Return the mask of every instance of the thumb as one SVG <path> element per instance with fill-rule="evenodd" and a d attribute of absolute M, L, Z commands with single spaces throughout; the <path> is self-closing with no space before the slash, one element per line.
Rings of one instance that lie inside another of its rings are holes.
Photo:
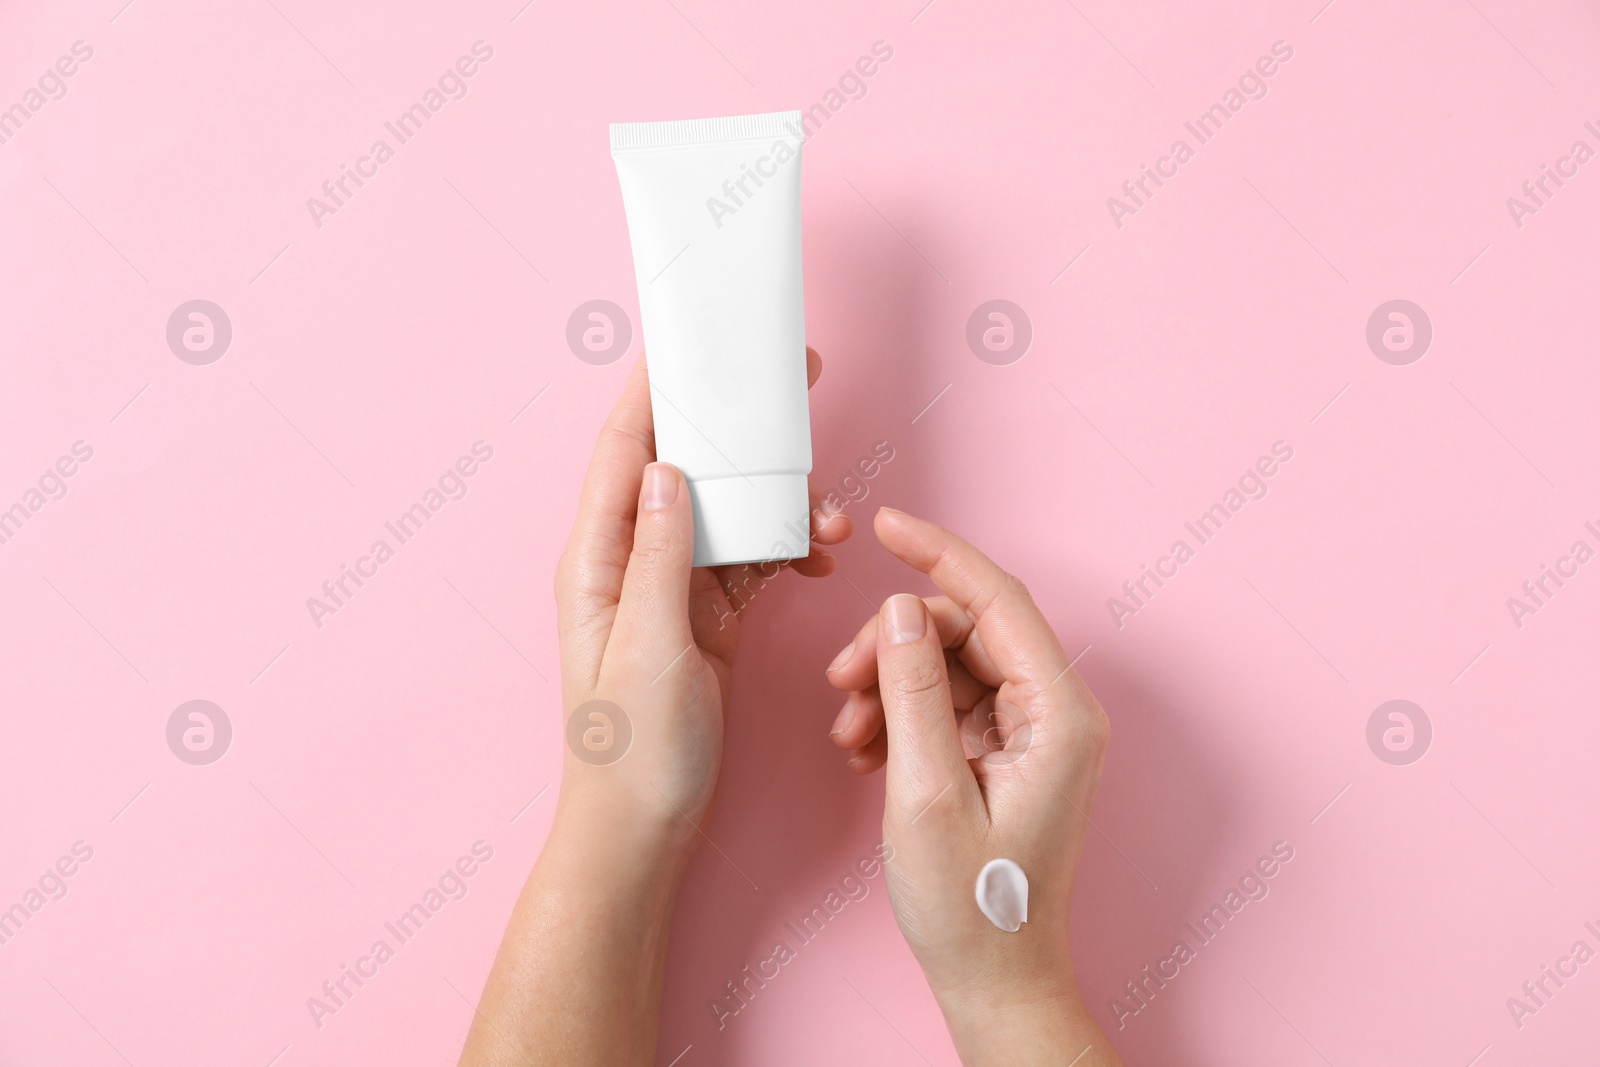
<path fill-rule="evenodd" d="M 668 463 L 652 462 L 645 467 L 638 503 L 632 549 L 626 566 L 613 633 L 622 636 L 625 645 L 650 654 L 664 653 L 663 665 L 692 644 L 688 607 L 694 540 L 692 505 L 685 480 L 679 470 Z"/>
<path fill-rule="evenodd" d="M 938 631 L 920 597 L 900 593 L 886 601 L 878 617 L 878 685 L 884 709 L 888 752 L 886 790 L 897 815 L 911 821 L 942 822 L 922 817 L 964 810 L 977 797 L 976 784 L 961 747 L 944 654 Z"/>

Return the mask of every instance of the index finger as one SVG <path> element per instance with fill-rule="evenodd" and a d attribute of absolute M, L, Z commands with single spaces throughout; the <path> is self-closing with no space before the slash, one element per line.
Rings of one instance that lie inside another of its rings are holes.
<path fill-rule="evenodd" d="M 887 507 L 880 509 L 874 519 L 874 529 L 882 545 L 899 558 L 925 574 L 971 618 L 990 661 L 1013 684 L 1033 684 L 1042 692 L 1068 672 L 1069 664 L 1053 631 L 1022 583 L 965 540 L 933 523 Z"/>
<path fill-rule="evenodd" d="M 557 607 L 565 623 L 561 628 L 564 662 L 579 674 L 573 681 L 588 685 L 598 675 L 600 660 L 619 599 L 632 544 L 637 505 L 645 466 L 656 458 L 646 363 L 641 355 L 599 435 L 582 488 L 578 511 L 557 574 Z"/>
<path fill-rule="evenodd" d="M 641 354 L 597 440 L 582 488 L 579 510 L 570 547 L 590 566 L 603 560 L 626 565 L 644 467 L 656 458 L 651 402 L 645 358 Z"/>

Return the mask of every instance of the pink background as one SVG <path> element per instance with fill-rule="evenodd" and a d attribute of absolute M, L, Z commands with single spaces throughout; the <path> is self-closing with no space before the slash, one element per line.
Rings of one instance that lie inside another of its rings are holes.
<path fill-rule="evenodd" d="M 804 158 L 808 333 L 828 364 L 813 398 L 817 482 L 836 486 L 880 439 L 895 449 L 852 514 L 888 502 L 949 524 L 1028 581 L 1113 719 L 1113 741 L 1076 899 L 1076 960 L 1086 997 L 1132 1063 L 1535 1064 L 1575 1062 L 1600 1013 L 1600 961 L 1587 964 L 1519 1027 L 1505 1002 L 1600 922 L 1594 759 L 1600 564 L 1590 562 L 1519 628 L 1505 602 L 1600 521 L 1594 256 L 1600 163 L 1590 162 L 1519 228 L 1505 202 L 1600 121 L 1600 14 L 1579 0 L 1122 4 L 564 2 L 99 1 L 8 5 L 0 15 L 0 108 L 16 103 L 80 39 L 94 54 L 0 149 L 0 507 L 10 507 L 80 439 L 94 454 L 1 548 L 0 908 L 19 902 L 78 840 L 94 853 L 0 950 L 0 1063 L 310 1065 L 453 1062 L 510 904 L 549 826 L 563 740 L 550 584 L 589 448 L 633 357 L 590 366 L 565 345 L 568 315 L 593 298 L 637 308 L 606 123 L 810 107 L 880 40 L 894 53 L 814 136 Z M 880 879 L 719 1031 L 709 1004 L 876 843 L 882 779 L 854 780 L 825 736 L 838 704 L 821 671 L 871 608 L 862 598 L 925 588 L 866 537 L 842 549 L 841 577 L 776 585 L 751 607 L 717 808 L 687 881 L 675 927 L 659 1064 L 955 1063 L 939 1016 L 893 924 Z M 315 626 L 305 604 L 480 439 L 494 458 L 335 615 Z M 305 204 L 480 39 L 494 57 L 320 229 Z M 306 1003 L 480 839 L 494 858 L 336 1013 L 315 1023 Z M 1119 1032 L 1110 1002 L 1280 840 L 1295 858 Z M 1123 627 L 1106 605 L 1279 440 L 1294 458 Z M 235 732 L 222 760 L 192 767 L 167 748 L 167 718 L 193 698 L 223 707 Z M 1022 306 L 1035 336 L 1020 361 L 991 366 L 967 348 L 967 318 L 996 297 Z M 197 297 L 225 309 L 234 339 L 214 364 L 180 362 L 164 339 L 172 310 Z M 1390 366 L 1365 341 L 1373 309 L 1397 297 L 1421 305 L 1435 333 L 1423 359 Z M 1434 735 L 1421 761 L 1391 766 L 1368 749 L 1368 716 L 1396 697 L 1424 708 Z M 1279 40 L 1294 54 L 1208 145 L 1184 130 Z M 1106 201 L 1183 136 L 1197 154 L 1119 228 Z"/>

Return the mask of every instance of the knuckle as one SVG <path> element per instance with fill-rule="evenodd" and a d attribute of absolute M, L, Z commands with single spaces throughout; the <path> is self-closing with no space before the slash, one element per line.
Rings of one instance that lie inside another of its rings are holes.
<path fill-rule="evenodd" d="M 620 422 L 612 421 L 607 423 L 603 431 L 606 438 L 626 446 L 634 446 L 653 455 L 654 445 L 653 433 L 630 422 Z"/>
<path fill-rule="evenodd" d="M 1110 721 L 1104 711 L 1096 704 L 1080 717 L 1077 727 L 1077 732 L 1083 744 L 1097 752 L 1104 752 L 1108 746 L 1110 735 Z"/>
<path fill-rule="evenodd" d="M 933 776 L 919 775 L 913 779 L 902 783 L 896 791 L 896 805 L 903 818 L 919 827 L 937 826 L 951 822 L 957 814 L 955 791 L 950 780 L 939 780 Z"/>
<path fill-rule="evenodd" d="M 920 656 L 892 671 L 888 679 L 880 679 L 880 689 L 887 688 L 893 699 L 903 703 L 922 703 L 939 694 L 946 683 L 944 674 L 937 666 L 924 661 Z"/>
<path fill-rule="evenodd" d="M 995 612 L 1001 617 L 1013 616 L 1021 608 L 1023 615 L 1037 610 L 1036 603 L 1030 590 L 1020 578 L 1006 571 L 1002 580 L 986 584 L 973 599 L 969 612 L 974 621 Z"/>
<path fill-rule="evenodd" d="M 658 536 L 645 536 L 636 541 L 633 548 L 630 568 L 642 567 L 647 575 L 658 573 L 675 564 L 677 558 L 681 553 L 678 545 L 670 538 Z"/>

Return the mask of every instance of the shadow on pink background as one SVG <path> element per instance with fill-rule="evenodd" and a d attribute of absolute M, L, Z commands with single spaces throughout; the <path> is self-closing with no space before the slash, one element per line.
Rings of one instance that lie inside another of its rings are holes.
<path fill-rule="evenodd" d="M 453 1062 L 509 908 L 548 828 L 563 738 L 550 580 L 593 437 L 639 347 L 630 257 L 605 124 L 822 106 L 804 161 L 808 324 L 827 367 L 813 397 L 817 483 L 849 490 L 860 525 L 884 502 L 945 522 L 1027 580 L 1113 719 L 1113 740 L 1075 904 L 1076 965 L 1086 997 L 1131 1064 L 1540 1064 L 1573 1061 L 1600 1016 L 1600 962 L 1525 993 L 1580 940 L 1600 951 L 1595 766 L 1600 562 L 1561 564 L 1579 540 L 1600 551 L 1594 244 L 1600 161 L 1575 162 L 1575 141 L 1600 152 L 1599 15 L 1576 1 L 1191 5 L 892 3 L 739 6 L 707 0 L 356 5 L 99 0 L 77 5 L 10 4 L 0 19 L 0 509 L 19 505 L 0 545 L 0 909 L 0 997 L 3 1064 L 316 1064 Z M 896 930 L 879 880 L 809 944 L 786 932 L 877 842 L 882 780 L 851 778 L 826 736 L 838 703 L 821 670 L 883 596 L 924 587 L 863 536 L 843 549 L 839 576 L 764 590 L 746 628 L 719 799 L 676 916 L 660 1064 L 955 1063 L 939 1014 Z M 635 318 L 633 345 L 607 366 L 581 362 L 564 341 L 573 309 L 602 298 Z M 232 734 L 215 763 L 184 763 L 167 741 L 174 709 L 196 699 L 223 709 Z M 968 318 L 995 298 L 1023 309 L 1032 343 L 986 363 L 967 344 Z M 232 326 L 222 357 L 177 358 L 167 322 L 191 300 L 211 301 Z M 1278 842 L 1294 856 L 1204 945 L 1191 929 Z M 492 454 L 405 544 L 385 531 L 478 444 Z M 1204 544 L 1187 529 L 1277 445 L 1293 452 Z M 480 41 L 473 73 L 404 144 L 386 129 Z M 782 938 L 798 957 L 720 1025 L 712 1003 Z M 472 874 L 403 944 L 387 929 L 481 841 Z M 314 618 L 307 604 L 382 538 L 395 550 L 336 611 Z M 1367 322 L 1393 299 L 1433 338 L 1380 359 Z M 307 1006 L 383 938 L 394 953 L 331 1013 Z M 1369 746 L 1368 719 L 1395 698 L 1415 703 L 1410 744 Z M 322 185 L 359 166 L 369 173 L 330 213 Z M 1195 955 L 1162 985 L 1146 979 L 1182 940 Z M 1226 108 L 1227 92 L 1277 47 L 1273 70 Z M 1221 101 L 1229 117 L 1202 142 L 1186 127 Z M 846 75 L 880 41 L 894 54 L 858 83 Z M 848 480 L 879 441 L 895 453 L 870 479 Z M 1146 565 L 1170 576 L 1128 599 Z"/>

